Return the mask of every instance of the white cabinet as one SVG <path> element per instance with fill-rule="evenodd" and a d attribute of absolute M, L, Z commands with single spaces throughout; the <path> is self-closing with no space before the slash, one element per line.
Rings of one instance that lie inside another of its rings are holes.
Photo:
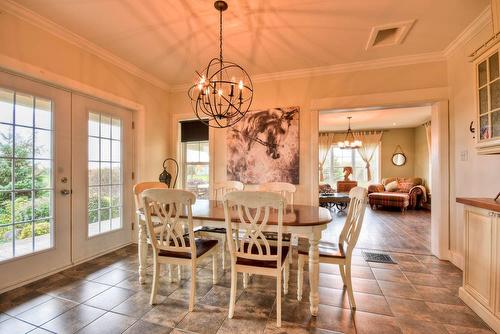
<path fill-rule="evenodd" d="M 500 44 L 498 43 L 474 61 L 476 77 L 475 84 L 476 108 L 477 112 L 476 135 L 478 153 L 483 154 L 489 154 L 500 153 L 500 63 L 499 50 Z"/>
<path fill-rule="evenodd" d="M 464 278 L 463 286 L 459 292 L 461 298 L 486 322 L 496 331 L 500 333 L 500 253 L 500 221 L 498 212 L 472 206 L 466 205 L 464 210 L 465 220 L 465 255 Z"/>

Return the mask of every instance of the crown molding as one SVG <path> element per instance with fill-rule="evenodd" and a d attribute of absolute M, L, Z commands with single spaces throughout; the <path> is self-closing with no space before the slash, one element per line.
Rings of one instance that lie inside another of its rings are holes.
<path fill-rule="evenodd" d="M 253 82 L 265 82 L 279 80 L 283 80 L 322 76 L 327 75 L 350 72 L 372 70 L 398 66 L 402 66 L 423 63 L 443 61 L 446 59 L 441 52 L 433 52 L 431 53 L 427 53 L 412 55 L 386 58 L 367 61 L 356 62 L 334 65 L 309 68 L 294 70 L 254 75 L 251 76 Z M 172 85 L 170 92 L 181 92 L 187 90 L 193 84 L 179 84 L 175 85 Z"/>
<path fill-rule="evenodd" d="M 447 47 L 443 50 L 443 54 L 446 58 L 450 56 L 453 52 L 461 46 L 469 41 L 475 36 L 481 32 L 487 25 L 492 23 L 492 18 L 491 7 L 489 4 L 475 20 L 470 23 Z"/>
<path fill-rule="evenodd" d="M 133 75 L 146 81 L 155 86 L 164 90 L 169 91 L 171 87 L 166 82 L 132 64 L 77 34 L 38 14 L 33 11 L 10 0 L 0 0 L 0 9 L 58 37 L 63 40 L 80 48 L 112 64 Z"/>

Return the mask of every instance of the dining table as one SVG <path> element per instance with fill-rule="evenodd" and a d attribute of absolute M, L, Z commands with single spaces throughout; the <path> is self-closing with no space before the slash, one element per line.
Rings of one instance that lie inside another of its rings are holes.
<path fill-rule="evenodd" d="M 316 316 L 318 312 L 319 298 L 319 242 L 321 238 L 322 231 L 327 228 L 327 224 L 331 222 L 332 218 L 328 209 L 321 207 L 309 205 L 295 204 L 286 206 L 283 216 L 282 232 L 309 239 L 309 256 L 308 260 L 309 272 L 310 294 L 309 298 L 311 315 Z M 201 199 L 197 199 L 192 206 L 192 211 L 193 227 L 199 226 L 217 228 L 226 228 L 225 217 L 223 203 L 220 201 Z M 141 284 L 145 283 L 147 263 L 148 242 L 147 241 L 147 230 L 143 213 L 138 211 L 139 229 L 139 256 L 139 280 Z M 268 223 L 264 231 L 277 232 L 278 225 L 277 218 L 277 211 L 271 211 Z M 239 222 L 236 210 L 232 210 L 230 216 L 232 221 Z M 187 211 L 184 207 L 184 211 L 180 214 L 180 218 L 187 219 Z"/>

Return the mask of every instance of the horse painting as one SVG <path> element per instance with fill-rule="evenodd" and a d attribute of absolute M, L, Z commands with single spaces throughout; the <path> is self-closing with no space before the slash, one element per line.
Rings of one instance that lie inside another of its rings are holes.
<path fill-rule="evenodd" d="M 258 184 L 266 182 L 287 182 L 295 184 L 299 184 L 299 107 L 288 107 L 254 111 L 248 112 L 243 119 L 227 131 L 227 172 L 228 180 L 236 180 L 248 184 Z"/>

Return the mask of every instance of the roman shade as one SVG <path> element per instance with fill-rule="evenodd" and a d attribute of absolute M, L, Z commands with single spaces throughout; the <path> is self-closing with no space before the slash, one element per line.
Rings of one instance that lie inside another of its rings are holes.
<path fill-rule="evenodd" d="M 187 121 L 180 121 L 181 127 L 181 142 L 208 141 L 209 137 L 209 130 L 208 126 L 199 120 L 191 120 Z"/>

